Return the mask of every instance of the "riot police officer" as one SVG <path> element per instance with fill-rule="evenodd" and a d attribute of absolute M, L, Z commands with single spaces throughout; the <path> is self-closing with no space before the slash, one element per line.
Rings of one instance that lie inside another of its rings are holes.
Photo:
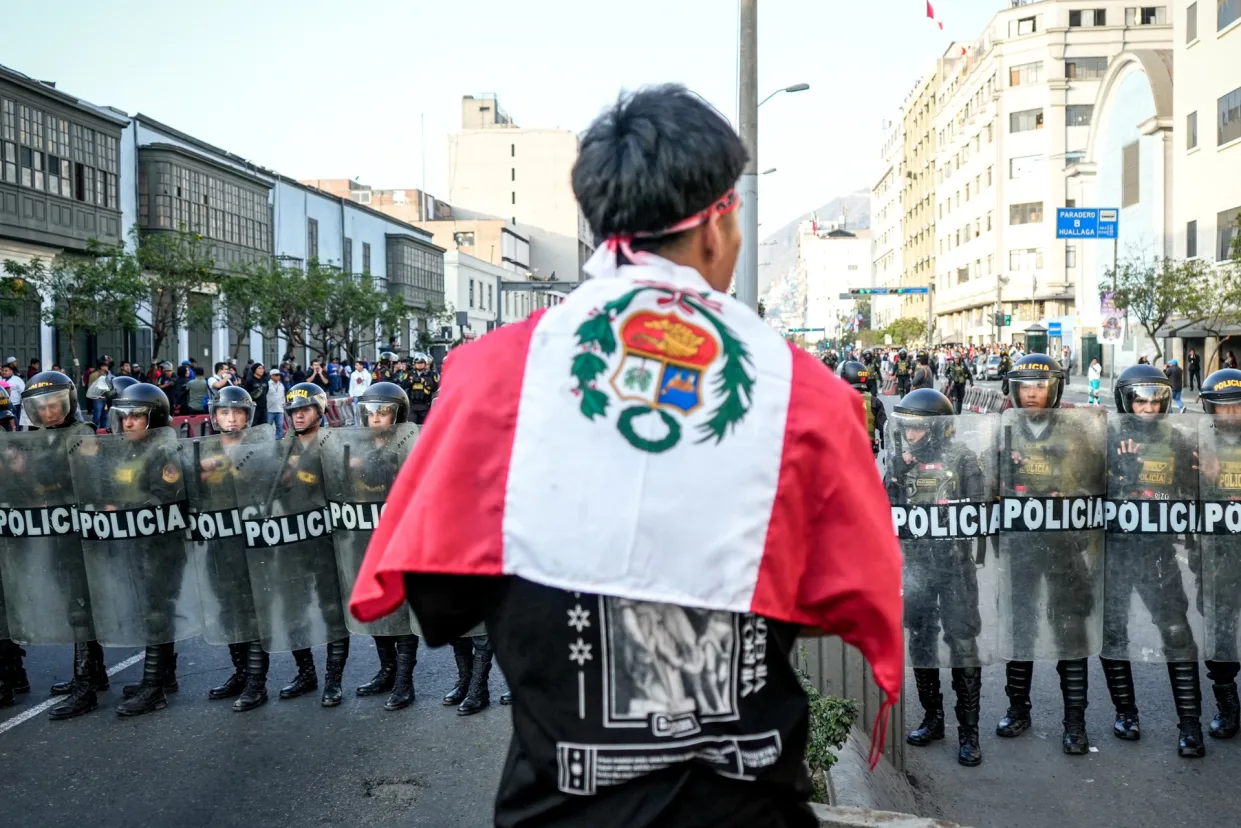
<path fill-rule="evenodd" d="M 918 666 L 938 663 L 937 644 L 941 625 L 949 650 L 946 666 L 951 668 L 959 730 L 959 764 L 976 767 L 982 760 L 979 738 L 981 671 L 977 638 L 982 630 L 975 556 L 972 551 L 974 540 L 902 539 L 904 558 L 905 627 L 909 630 L 909 648 L 919 699 L 925 712 L 921 725 L 906 736 L 909 744 L 922 747 L 944 737 L 944 716 L 939 667 Z M 893 418 L 893 442 L 887 487 L 892 506 L 936 505 L 953 502 L 984 502 L 986 484 L 977 454 L 953 438 L 956 424 L 951 403 L 939 390 L 914 389 L 896 405 Z M 986 553 L 980 545 L 978 566 Z"/>
<path fill-rule="evenodd" d="M 879 379 L 879 370 L 876 364 L 874 354 L 872 350 L 868 348 L 863 350 L 862 355 L 862 362 L 866 369 L 867 373 L 867 389 L 873 397 L 878 397 Z"/>
<path fill-rule="evenodd" d="M 886 410 L 878 398 L 869 391 L 870 381 L 870 371 L 861 363 L 854 361 L 847 361 L 842 365 L 841 378 L 861 394 L 867 431 L 872 445 L 872 452 L 877 455 L 886 426 L 887 420 Z"/>
<path fill-rule="evenodd" d="M 413 671 L 416 664 L 419 636 L 411 632 L 397 635 L 373 635 L 380 664 L 379 670 L 372 680 L 356 688 L 356 695 L 360 697 L 389 693 L 384 709 L 392 711 L 405 708 L 414 701 Z M 371 385 L 363 394 L 358 405 L 361 428 L 382 429 L 405 422 L 409 419 L 410 404 L 408 396 L 398 385 L 384 382 Z M 387 435 L 380 434 L 365 455 L 351 457 L 349 478 L 355 487 L 366 487 L 371 491 L 381 490 L 385 497 L 399 471 L 400 457 L 389 449 Z"/>
<path fill-rule="evenodd" d="M 1203 530 L 1203 589 L 1209 590 L 1206 618 L 1208 643 L 1215 641 L 1205 665 L 1219 709 L 1207 728 L 1211 738 L 1232 739 L 1241 729 L 1241 710 L 1236 679 L 1241 666 L 1241 652 L 1237 638 L 1237 622 L 1241 607 L 1237 592 L 1241 579 L 1241 563 L 1235 535 L 1212 537 Z M 1208 429 L 1204 427 L 1199 447 L 1201 501 L 1241 501 L 1241 429 L 1241 370 L 1224 368 L 1209 375 L 1202 383 L 1200 397 L 1204 410 L 1211 418 Z"/>
<path fill-rule="evenodd" d="M 1201 726 L 1201 697 L 1197 661 L 1197 649 L 1188 619 L 1189 605 L 1176 555 L 1176 535 L 1108 533 L 1105 563 L 1105 642 L 1100 659 L 1116 715 L 1113 734 L 1124 740 L 1140 739 L 1140 725 L 1129 655 L 1129 611 L 1132 593 L 1136 590 L 1161 635 L 1179 723 L 1178 755 L 1191 758 L 1205 755 Z M 1172 400 L 1171 382 L 1158 368 L 1140 363 L 1128 368 L 1118 377 L 1113 394 L 1120 417 L 1111 421 L 1108 437 L 1108 498 L 1113 501 L 1148 500 L 1193 502 L 1197 497 L 1197 481 L 1192 461 L 1193 445 L 1165 419 Z"/>
<path fill-rule="evenodd" d="M 1039 610 L 1039 580 L 1047 580 L 1047 617 L 1052 618 L 1056 652 L 1084 653 L 1079 657 L 1057 659 L 1064 709 L 1063 752 L 1076 755 L 1090 751 L 1085 725 L 1088 680 L 1086 652 L 1089 648 L 1087 620 L 1095 610 L 1094 579 L 1088 559 L 1097 541 L 1087 532 L 1065 532 L 1021 533 L 1023 549 L 1001 537 L 1001 552 L 1009 566 L 1014 659 L 1006 662 L 1006 691 L 1010 704 L 1006 714 L 997 725 L 997 736 L 1018 737 L 1032 727 L 1030 694 Z M 1098 488 L 1102 490 L 1103 460 L 1100 446 L 1092 444 L 1093 436 L 1067 433 L 1072 428 L 1048 415 L 1027 417 L 1005 426 L 1005 440 L 1000 454 L 1004 497 L 1043 497 L 1080 493 L 1098 479 Z M 1043 354 L 1031 354 L 1020 360 L 1009 374 L 1012 406 L 1025 411 L 1045 411 L 1058 408 L 1064 387 L 1059 362 Z"/>
<path fill-rule="evenodd" d="M 920 350 L 917 354 L 917 367 L 912 377 L 911 384 L 911 389 L 933 388 L 934 384 L 934 378 L 931 370 L 929 366 L 929 354 L 924 350 Z"/>
<path fill-rule="evenodd" d="M 122 717 L 137 716 L 167 707 L 167 693 L 179 689 L 176 671 L 175 640 L 145 646 L 142 680 L 138 684 L 128 685 L 123 688 L 124 701 L 115 710 Z M 135 383 L 116 396 L 108 413 L 108 431 L 113 434 L 124 434 L 138 444 L 144 442 L 148 432 L 169 426 L 171 420 L 170 405 L 166 394 L 151 384 Z M 131 463 L 112 469 L 120 485 L 151 491 L 181 484 L 181 469 L 173 457 L 164 456 L 158 452 L 137 452 Z M 151 563 L 146 576 L 165 584 L 176 584 L 178 592 L 185 560 L 174 556 L 167 556 L 161 561 Z"/>
<path fill-rule="evenodd" d="M 973 385 L 973 374 L 960 354 L 955 354 L 946 372 L 949 383 L 949 395 L 953 404 L 954 412 L 959 415 L 962 410 L 966 384 Z"/>
<path fill-rule="evenodd" d="M 70 430 L 84 435 L 95 434 L 95 428 L 81 419 L 75 383 L 67 376 L 57 371 L 43 371 L 29 379 L 21 404 L 33 430 Z M 49 719 L 56 720 L 72 718 L 94 710 L 98 707 L 97 692 L 107 691 L 110 686 L 102 648 L 97 641 L 91 640 L 74 644 L 73 679 L 53 684 L 50 689 L 52 695 L 68 697 L 49 710 Z M 55 469 L 31 469 L 39 485 L 45 492 L 57 488 L 72 492 L 72 485 L 66 464 Z M 91 626 L 88 595 L 78 596 L 68 609 L 73 627 Z M 21 651 L 14 647 L 9 660 L 9 675 L 23 680 L 15 686 L 12 679 L 8 684 L 19 692 L 29 688 L 20 660 Z M 52 476 L 42 479 L 51 470 Z"/>
<path fill-rule="evenodd" d="M 419 425 L 423 424 L 435 395 L 438 391 L 440 384 L 440 375 L 431 366 L 431 360 L 426 354 L 421 352 L 415 355 L 413 365 L 413 371 L 408 380 L 408 387 L 411 417 L 411 421 Z"/>
<path fill-rule="evenodd" d="M 399 382 L 399 372 L 397 366 L 398 360 L 398 356 L 394 351 L 382 351 L 379 356 L 378 365 L 374 372 L 373 379 L 374 382 Z"/>
<path fill-rule="evenodd" d="M 285 475 L 290 487 L 298 485 L 321 487 L 322 468 L 319 454 L 309 450 L 316 442 L 327 403 L 327 395 L 321 387 L 312 383 L 298 383 L 290 388 L 286 394 L 285 410 L 291 420 L 294 436 L 285 438 L 292 440 L 289 465 Z M 324 686 L 321 701 L 323 707 L 337 706 L 342 702 L 341 682 L 349 651 L 350 637 L 346 636 L 327 643 Z M 292 699 L 318 688 L 317 675 L 311 648 L 300 648 L 292 651 L 298 671 L 294 679 L 279 691 L 280 699 Z M 333 617 L 340 616 L 343 625 L 343 612 L 338 595 L 333 599 L 327 599 L 327 610 Z M 390 366 L 395 355 L 386 351 L 383 356 Z"/>
<path fill-rule="evenodd" d="M 894 368 L 894 372 L 897 382 L 897 394 L 902 397 L 909 393 L 910 389 L 910 377 L 911 373 L 908 352 L 902 347 L 898 352 L 896 362 Z"/>

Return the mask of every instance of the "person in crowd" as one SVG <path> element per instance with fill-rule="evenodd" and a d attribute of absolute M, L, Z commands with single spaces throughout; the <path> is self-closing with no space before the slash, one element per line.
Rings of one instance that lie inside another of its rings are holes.
<path fill-rule="evenodd" d="M 8 394 L 15 416 L 14 426 L 19 430 L 23 430 L 28 423 L 21 402 L 22 397 L 25 392 L 25 381 L 20 374 L 16 360 L 11 358 L 0 370 L 0 376 L 7 384 Z"/>
<path fill-rule="evenodd" d="M 188 415 L 199 415 L 208 413 L 208 400 L 215 397 L 210 390 L 209 380 L 201 374 L 194 374 L 184 385 L 184 397 L 181 403 L 182 413 Z M 181 366 L 189 371 L 189 366 Z"/>
<path fill-rule="evenodd" d="M 106 401 L 105 397 L 108 380 L 111 370 L 109 362 L 106 356 L 100 358 L 97 362 L 97 367 L 85 378 L 86 394 L 92 405 L 92 421 L 96 428 L 104 428 L 104 414 Z"/>
<path fill-rule="evenodd" d="M 1238 366 L 1237 360 L 1233 351 L 1229 349 L 1225 362 L 1226 362 L 1226 367 L 1236 369 Z"/>
<path fill-rule="evenodd" d="M 282 381 L 282 372 L 274 369 L 270 373 L 266 393 L 266 402 L 267 422 L 274 425 L 277 440 L 282 439 L 284 432 L 284 426 L 285 416 L 284 412 L 285 386 Z"/>
<path fill-rule="evenodd" d="M 208 386 L 210 394 L 213 398 L 218 395 L 223 388 L 236 384 L 232 365 L 226 361 L 216 362 L 214 369 L 215 372 L 208 381 Z"/>
<path fill-rule="evenodd" d="M 261 424 L 268 422 L 267 415 L 267 407 L 268 391 L 271 380 L 267 373 L 265 366 L 260 362 L 254 362 L 246 367 L 248 376 L 244 379 L 242 386 L 254 403 L 255 407 L 252 423 Z"/>
<path fill-rule="evenodd" d="M 355 361 L 353 370 L 349 377 L 348 393 L 355 416 L 355 427 L 358 422 L 358 401 L 372 383 L 372 375 L 365 362 L 359 359 Z"/>
<path fill-rule="evenodd" d="M 1188 376 L 1191 391 L 1201 389 L 1201 358 L 1195 349 L 1191 348 L 1186 359 L 1186 372 Z"/>
<path fill-rule="evenodd" d="M 1088 381 L 1089 387 L 1088 404 L 1099 406 L 1101 402 L 1100 388 L 1102 372 L 1101 366 L 1097 358 L 1092 358 L 1088 372 Z"/>
<path fill-rule="evenodd" d="M 291 382 L 295 385 L 307 381 L 307 374 L 301 365 L 299 364 L 292 369 L 291 376 Z"/>
<path fill-rule="evenodd" d="M 41 363 L 39 359 L 31 359 L 28 364 L 25 376 L 27 380 L 36 374 L 41 372 Z"/>
<path fill-rule="evenodd" d="M 1172 397 L 1172 401 L 1177 407 L 1180 413 L 1184 413 L 1186 409 L 1181 397 L 1183 388 L 1183 372 L 1176 359 L 1171 359 L 1163 371 L 1171 383 Z"/>
<path fill-rule="evenodd" d="M 321 360 L 316 359 L 311 362 L 310 369 L 310 373 L 305 381 L 310 382 L 317 385 L 325 391 L 330 390 L 331 382 L 326 370 Z"/>

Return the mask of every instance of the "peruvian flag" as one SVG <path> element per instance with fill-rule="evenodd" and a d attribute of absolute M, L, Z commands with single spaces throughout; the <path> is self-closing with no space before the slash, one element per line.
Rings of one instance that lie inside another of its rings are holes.
<path fill-rule="evenodd" d="M 452 351 L 437 401 L 390 494 L 352 595 L 351 612 L 364 622 L 395 612 L 405 599 L 404 574 L 511 575 L 553 588 L 710 610 L 751 613 L 835 634 L 862 650 L 890 703 L 901 690 L 903 659 L 901 561 L 887 498 L 873 459 L 857 394 L 812 356 L 786 341 L 748 307 L 712 289 L 695 270 L 646 255 L 647 264 L 622 266 L 616 276 L 586 281 L 558 305 Z"/>
<path fill-rule="evenodd" d="M 937 23 L 940 30 L 943 30 L 943 23 L 937 20 L 935 14 L 933 7 L 930 0 L 927 0 L 926 5 L 926 17 Z"/>

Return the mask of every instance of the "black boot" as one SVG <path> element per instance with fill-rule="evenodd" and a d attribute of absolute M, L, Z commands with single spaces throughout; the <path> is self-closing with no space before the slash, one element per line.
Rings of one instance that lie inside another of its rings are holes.
<path fill-rule="evenodd" d="M 342 700 L 341 682 L 349 651 L 350 637 L 328 643 L 325 664 L 325 677 L 323 693 L 321 699 L 321 705 L 325 707 L 333 707 L 339 705 Z"/>
<path fill-rule="evenodd" d="M 979 735 L 979 726 L 981 691 L 981 669 L 977 667 L 970 668 L 953 668 L 952 673 L 952 683 L 957 699 L 955 710 L 959 727 L 959 740 L 958 763 L 964 766 L 971 767 L 979 765 L 982 759 Z"/>
<path fill-rule="evenodd" d="M 94 655 L 89 644 L 77 644 L 74 649 L 75 660 L 74 665 L 74 677 L 69 684 L 69 691 L 63 701 L 50 709 L 48 715 L 50 720 L 62 720 L 76 717 L 96 709 L 98 705 L 94 677 L 92 673 Z M 96 642 L 89 642 L 97 647 Z"/>
<path fill-rule="evenodd" d="M 223 684 L 209 690 L 209 699 L 217 700 L 230 698 L 238 696 L 243 692 L 246 682 L 246 675 L 248 644 L 244 643 L 228 644 L 230 655 L 235 671 L 227 678 Z"/>
<path fill-rule="evenodd" d="M 458 708 L 457 714 L 462 717 L 475 714 L 490 706 L 489 683 L 488 679 L 492 664 L 492 651 L 487 636 L 476 636 L 471 639 L 474 649 L 471 678 L 467 695 Z"/>
<path fill-rule="evenodd" d="M 1218 706 L 1218 711 L 1209 726 L 1209 734 L 1212 738 L 1225 739 L 1233 738 L 1241 729 L 1241 700 L 1238 696 L 1238 690 L 1235 680 L 1239 665 L 1234 662 L 1206 661 L 1208 676 L 1213 681 L 1213 690 Z"/>
<path fill-rule="evenodd" d="M 293 654 L 298 671 L 293 680 L 279 691 L 279 698 L 284 699 L 292 699 L 317 689 L 318 684 L 312 650 L 308 649 L 293 650 Z"/>
<path fill-rule="evenodd" d="M 1088 663 L 1086 659 L 1060 660 L 1056 667 L 1059 674 L 1064 706 L 1063 735 L 1062 744 L 1064 752 L 1071 755 L 1081 755 L 1089 752 L 1090 742 L 1086 731 L 1085 714 L 1088 702 Z"/>
<path fill-rule="evenodd" d="M 165 694 L 179 691 L 179 686 L 176 673 L 177 657 L 175 651 L 175 643 L 168 643 L 159 646 L 164 648 L 164 657 L 165 671 L 160 678 L 161 688 Z M 124 698 L 128 699 L 133 698 L 142 690 L 143 684 L 125 685 L 122 690 Z"/>
<path fill-rule="evenodd" d="M 1009 738 L 1018 737 L 1028 730 L 1032 725 L 1030 713 L 1031 709 L 1030 691 L 1032 682 L 1033 661 L 1008 661 L 1006 665 L 1006 684 L 1005 691 L 1009 701 L 1008 713 L 998 722 L 996 730 L 998 736 Z"/>
<path fill-rule="evenodd" d="M 77 650 L 84 647 L 89 657 L 90 672 L 89 678 L 96 692 L 107 691 L 111 686 L 103 656 L 102 646 L 96 641 L 84 642 L 86 643 L 75 644 L 75 665 L 77 660 Z M 72 692 L 73 679 L 53 684 L 50 688 L 51 695 L 66 695 Z"/>
<path fill-rule="evenodd" d="M 467 695 L 471 681 L 473 665 L 473 646 L 470 639 L 466 638 L 453 640 L 452 644 L 458 675 L 454 689 L 444 696 L 443 701 L 444 706 L 454 706 L 460 704 Z"/>
<path fill-rule="evenodd" d="M 396 644 L 395 680 L 392 692 L 384 706 L 385 710 L 393 711 L 402 709 L 408 706 L 414 701 L 415 695 L 413 681 L 413 676 L 419 640 L 417 636 L 412 634 L 398 637 Z"/>
<path fill-rule="evenodd" d="M 263 650 L 259 641 L 252 641 L 247 645 L 246 678 L 245 687 L 234 703 L 233 708 L 234 712 L 246 712 L 255 709 L 267 703 L 268 697 L 266 684 L 270 658 L 268 653 Z"/>
<path fill-rule="evenodd" d="M 0 708 L 4 708 L 12 705 L 16 702 L 14 694 L 5 681 L 3 677 L 0 677 Z"/>
<path fill-rule="evenodd" d="M 10 694 L 30 693 L 30 684 L 22 660 L 27 652 L 11 640 L 0 641 L 0 679 L 7 687 Z"/>
<path fill-rule="evenodd" d="M 907 734 L 906 740 L 908 744 L 916 746 L 927 746 L 934 740 L 942 740 L 945 734 L 945 726 L 939 669 L 914 668 L 915 679 L 919 700 L 924 710 L 924 715 L 921 725 Z"/>
<path fill-rule="evenodd" d="M 137 687 L 137 692 L 127 696 L 127 700 L 117 706 L 116 711 L 119 716 L 126 717 L 137 716 L 167 708 L 167 699 L 164 688 L 167 673 L 172 669 L 168 662 L 171 656 L 168 645 L 146 646 L 142 681 Z"/>
<path fill-rule="evenodd" d="M 1201 693 L 1198 663 L 1194 662 L 1168 662 L 1168 669 L 1174 702 L 1179 722 L 1178 756 L 1189 758 L 1198 758 L 1206 755 L 1201 723 Z"/>
<path fill-rule="evenodd" d="M 379 670 L 371 681 L 359 686 L 356 690 L 356 695 L 360 697 L 376 695 L 392 691 L 394 686 L 397 651 L 397 636 L 374 636 L 379 662 Z"/>
<path fill-rule="evenodd" d="M 1140 723 L 1130 662 L 1125 660 L 1116 660 L 1100 657 L 1108 689 L 1116 711 L 1116 716 L 1113 730 L 1116 737 L 1123 740 L 1135 741 L 1140 739 Z"/>
<path fill-rule="evenodd" d="M 506 690 L 501 695 L 499 701 L 502 706 L 510 706 L 513 702 L 513 694 L 511 690 Z"/>

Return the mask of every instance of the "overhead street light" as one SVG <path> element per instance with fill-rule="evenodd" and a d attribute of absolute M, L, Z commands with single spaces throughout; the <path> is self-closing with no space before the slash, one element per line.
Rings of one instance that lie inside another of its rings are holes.
<path fill-rule="evenodd" d="M 782 92 L 787 93 L 795 93 L 809 90 L 809 84 L 805 83 L 799 83 L 784 88 L 778 89 L 771 93 L 758 104 L 760 107 L 774 96 Z"/>
<path fill-rule="evenodd" d="M 776 172 L 778 168 L 772 167 L 759 174 L 762 175 L 767 175 Z"/>

